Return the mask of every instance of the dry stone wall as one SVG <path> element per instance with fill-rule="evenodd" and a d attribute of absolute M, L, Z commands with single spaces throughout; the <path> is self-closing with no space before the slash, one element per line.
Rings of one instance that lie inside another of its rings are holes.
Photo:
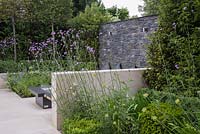
<path fill-rule="evenodd" d="M 158 17 L 156 16 L 148 16 L 146 17 L 142 17 L 128 20 L 124 21 L 110 23 L 104 24 L 101 26 L 99 36 L 100 45 L 99 52 L 99 63 L 100 69 L 112 69 L 127 68 L 125 69 L 132 68 L 141 68 L 146 67 L 147 64 L 146 59 L 146 47 L 150 42 L 148 38 L 148 36 L 158 28 L 158 22 L 157 24 Z"/>

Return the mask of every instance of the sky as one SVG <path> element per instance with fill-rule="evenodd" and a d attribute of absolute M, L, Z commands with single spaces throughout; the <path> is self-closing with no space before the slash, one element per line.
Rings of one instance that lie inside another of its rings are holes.
<path fill-rule="evenodd" d="M 143 5 L 143 0 L 102 0 L 102 1 L 104 4 L 106 8 L 107 8 L 111 7 L 115 5 L 119 8 L 124 7 L 128 8 L 130 15 L 131 16 L 136 15 L 141 16 L 139 12 L 138 11 L 138 5 Z"/>

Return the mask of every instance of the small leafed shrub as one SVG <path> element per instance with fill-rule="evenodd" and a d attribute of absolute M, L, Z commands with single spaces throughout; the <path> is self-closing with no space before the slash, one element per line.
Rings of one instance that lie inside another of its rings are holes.
<path fill-rule="evenodd" d="M 19 70 L 18 64 L 16 62 L 12 61 L 4 61 L 0 60 L 0 73 L 14 72 L 18 72 Z"/>
<path fill-rule="evenodd" d="M 63 126 L 63 134 L 99 134 L 100 123 L 94 120 L 84 119 L 76 120 L 75 118 L 74 120 L 66 119 Z"/>
<path fill-rule="evenodd" d="M 140 116 L 140 134 L 169 134 L 173 131 L 171 131 L 172 127 L 170 124 L 177 124 L 176 120 L 180 118 L 182 114 L 182 109 L 175 107 L 172 105 L 165 103 L 152 103 L 142 109 L 142 112 Z"/>

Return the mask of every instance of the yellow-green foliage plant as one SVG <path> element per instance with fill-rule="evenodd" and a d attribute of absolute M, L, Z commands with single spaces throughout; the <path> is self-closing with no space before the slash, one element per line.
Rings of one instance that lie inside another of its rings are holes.
<path fill-rule="evenodd" d="M 73 119 L 69 120 L 71 119 L 66 119 L 63 126 L 63 134 L 99 134 L 99 130 L 101 125 L 100 124 L 100 123 L 94 120 L 84 119 L 75 119 L 71 120 Z"/>
<path fill-rule="evenodd" d="M 177 124 L 178 124 L 177 120 L 180 120 L 181 116 L 183 113 L 182 109 L 176 107 L 172 105 L 165 103 L 154 103 L 150 104 L 146 107 L 143 108 L 141 113 L 139 121 L 140 121 L 140 134 L 169 134 L 173 133 L 172 126 L 172 125 Z"/>

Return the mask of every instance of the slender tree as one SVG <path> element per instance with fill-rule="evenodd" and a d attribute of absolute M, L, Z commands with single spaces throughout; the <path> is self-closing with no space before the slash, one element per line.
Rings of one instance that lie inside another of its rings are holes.
<path fill-rule="evenodd" d="M 17 49 L 16 32 L 16 20 L 20 18 L 21 19 L 23 19 L 26 13 L 26 9 L 24 5 L 24 3 L 27 1 L 25 0 L 0 0 L 0 20 L 5 20 L 3 21 L 11 19 L 12 26 L 12 30 L 13 34 L 12 33 L 13 38 L 14 56 L 14 61 L 17 61 Z"/>
<path fill-rule="evenodd" d="M 72 1 L 70 0 L 35 0 L 34 2 L 34 6 L 35 10 L 34 17 L 45 23 L 50 23 L 51 27 L 51 33 L 53 40 L 54 41 L 55 41 L 55 28 L 55 24 L 63 22 L 64 23 L 68 21 L 72 16 Z M 53 44 L 53 54 L 54 60 L 56 57 L 56 47 L 55 42 Z"/>

